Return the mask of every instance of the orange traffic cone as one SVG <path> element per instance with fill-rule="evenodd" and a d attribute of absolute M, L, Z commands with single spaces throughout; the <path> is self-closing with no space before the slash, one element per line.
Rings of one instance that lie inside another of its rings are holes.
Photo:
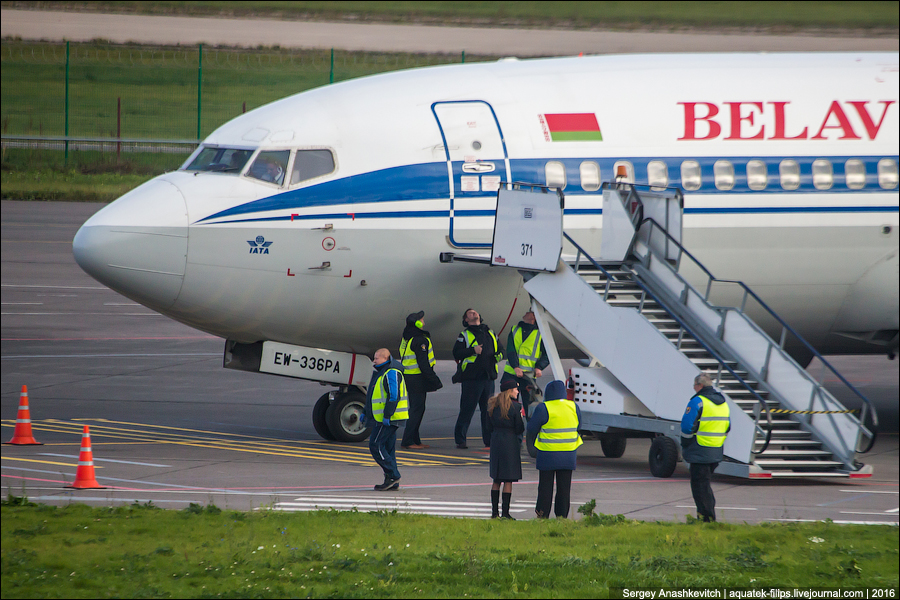
<path fill-rule="evenodd" d="M 28 398 L 27 385 L 22 385 L 14 435 L 8 444 L 25 445 L 41 445 L 41 443 L 37 442 L 33 436 L 32 431 Z"/>
<path fill-rule="evenodd" d="M 76 480 L 72 485 L 64 487 L 69 487 L 77 489 L 106 489 L 98 483 L 95 478 L 89 430 L 88 426 L 84 426 L 82 441 L 79 457 L 79 461 L 76 473 Z"/>

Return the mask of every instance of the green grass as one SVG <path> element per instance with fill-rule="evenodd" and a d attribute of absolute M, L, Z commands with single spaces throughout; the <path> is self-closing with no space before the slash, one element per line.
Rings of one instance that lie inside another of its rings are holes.
<path fill-rule="evenodd" d="M 49 150 L 4 149 L 1 175 L 3 199 L 22 200 L 110 202 L 159 174 L 177 169 L 187 158 L 187 154 L 141 153 L 122 153 L 119 158 L 113 153 L 70 151 L 67 165 L 63 152 Z"/>
<path fill-rule="evenodd" d="M 788 2 L 766 1 L 705 2 L 699 1 L 563 2 L 522 1 L 488 2 L 465 1 L 445 2 L 395 1 L 299 2 L 254 1 L 216 2 L 182 2 L 172 1 L 116 2 L 102 1 L 88 4 L 84 2 L 37 2 L 33 4 L 48 8 L 61 8 L 154 14 L 245 16 L 298 19 L 310 18 L 397 21 L 420 21 L 454 24 L 595 27 L 607 26 L 620 27 L 654 26 L 659 28 L 696 27 L 738 27 L 813 28 L 898 28 L 898 12 L 896 2 Z"/>
<path fill-rule="evenodd" d="M 90 508 L 79 504 L 61 508 L 34 505 L 12 496 L 2 508 L 2 594 L 4 598 L 195 597 L 401 597 L 608 597 L 624 588 L 827 588 L 896 590 L 898 586 L 898 529 L 894 527 L 841 526 L 830 523 L 750 525 L 636 522 L 620 516 L 588 516 L 578 521 L 536 520 L 514 522 L 444 518 L 390 513 L 323 512 L 295 514 L 263 511 L 249 514 L 193 505 L 182 511 L 163 511 L 146 505 L 112 508 Z"/>
<path fill-rule="evenodd" d="M 77 137 L 175 139 L 198 139 L 198 74 L 201 68 L 199 47 L 138 46 L 102 43 L 70 44 L 68 136 Z M 200 139 L 239 114 L 276 100 L 330 83 L 331 51 L 269 49 L 208 49 L 203 50 L 200 120 Z M 65 45 L 4 40 L 0 46 L 2 110 L 0 126 L 4 135 L 64 136 L 66 132 Z M 461 62 L 461 55 L 436 55 L 350 52 L 335 51 L 334 81 L 411 67 Z M 485 60 L 468 55 L 466 61 Z M 121 99 L 121 124 L 118 115 L 118 104 Z"/>

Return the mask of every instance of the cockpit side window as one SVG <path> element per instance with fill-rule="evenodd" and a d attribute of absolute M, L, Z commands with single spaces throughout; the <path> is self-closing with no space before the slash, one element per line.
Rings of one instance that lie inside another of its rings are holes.
<path fill-rule="evenodd" d="M 290 154 L 290 150 L 280 150 L 278 151 L 261 151 L 256 158 L 247 173 L 247 176 L 253 178 L 278 185 L 283 183 L 288 161 Z"/>
<path fill-rule="evenodd" d="M 240 174 L 254 150 L 250 149 L 232 148 L 208 146 L 202 149 L 185 169 L 191 171 L 218 172 L 232 174 Z"/>
<path fill-rule="evenodd" d="M 335 165 L 334 158 L 331 151 L 326 149 L 314 149 L 312 150 L 298 150 L 295 157 L 291 175 L 290 184 L 292 185 L 317 177 L 331 173 L 335 170 Z"/>

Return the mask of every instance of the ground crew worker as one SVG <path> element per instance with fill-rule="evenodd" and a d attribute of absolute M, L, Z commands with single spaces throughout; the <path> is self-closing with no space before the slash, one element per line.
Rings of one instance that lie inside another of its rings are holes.
<path fill-rule="evenodd" d="M 459 380 L 461 384 L 460 411 L 454 430 L 454 436 L 458 448 L 463 449 L 467 448 L 466 434 L 476 407 L 481 409 L 482 436 L 485 448 L 490 446 L 490 438 L 486 428 L 487 410 L 487 401 L 494 393 L 494 383 L 498 374 L 498 362 L 503 359 L 503 349 L 495 335 L 486 324 L 482 323 L 479 313 L 470 307 L 463 315 L 463 328 L 453 348 L 453 356 L 459 363 Z"/>
<path fill-rule="evenodd" d="M 554 511 L 557 518 L 567 518 L 569 510 L 572 473 L 576 469 L 577 449 L 583 443 L 578 433 L 581 420 L 580 410 L 576 403 L 567 399 L 565 382 L 554 380 L 547 385 L 544 395 L 544 402 L 537 405 L 527 425 L 527 431 L 532 435 L 536 435 L 535 446 L 537 450 L 536 467 L 539 471 L 539 484 L 535 513 L 538 518 L 549 518 L 555 477 L 557 488 Z"/>
<path fill-rule="evenodd" d="M 397 361 L 393 361 L 389 349 L 381 348 L 374 355 L 373 373 L 367 392 L 366 415 L 368 422 L 372 423 L 372 431 L 369 442 L 369 449 L 376 462 L 384 471 L 384 483 L 373 486 L 376 491 L 384 491 L 398 489 L 401 476 L 397 467 L 395 449 L 397 428 L 408 419 L 408 395 L 401 370 L 403 366 Z"/>
<path fill-rule="evenodd" d="M 424 414 L 427 393 L 441 389 L 442 383 L 434 371 L 435 359 L 429 332 L 424 330 L 424 310 L 408 315 L 400 344 L 400 359 L 403 369 L 403 376 L 409 395 L 409 419 L 406 424 L 400 446 L 405 449 L 422 449 L 429 448 L 420 440 L 419 429 Z"/>
<path fill-rule="evenodd" d="M 524 407 L 527 419 L 530 413 L 529 408 L 532 398 L 532 393 L 530 389 L 536 379 L 542 377 L 542 372 L 549 364 L 549 359 L 546 354 L 536 322 L 534 312 L 529 310 L 518 324 L 509 333 L 507 343 L 507 361 L 501 383 L 510 380 L 515 380 L 519 390 L 519 400 Z M 532 382 L 525 378 L 527 376 L 531 377 Z"/>
<path fill-rule="evenodd" d="M 690 464 L 691 486 L 692 493 L 697 509 L 697 518 L 706 522 L 715 521 L 715 500 L 711 486 L 711 476 L 724 456 L 723 447 L 727 434 L 730 430 L 730 409 L 723 395 L 714 389 L 709 375 L 702 373 L 694 379 L 694 395 L 689 402 L 681 423 L 682 436 L 681 441 L 683 459 Z"/>

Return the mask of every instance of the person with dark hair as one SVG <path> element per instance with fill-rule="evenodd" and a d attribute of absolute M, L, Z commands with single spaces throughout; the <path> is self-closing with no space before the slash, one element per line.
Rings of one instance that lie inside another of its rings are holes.
<path fill-rule="evenodd" d="M 529 408 L 532 399 L 533 391 L 537 387 L 536 380 L 542 376 L 542 371 L 550 364 L 536 323 L 536 319 L 533 311 L 529 309 L 523 316 L 521 321 L 510 331 L 507 342 L 507 361 L 501 381 L 513 380 L 517 383 L 519 390 L 519 400 L 525 410 L 526 418 L 534 410 Z"/>
<path fill-rule="evenodd" d="M 406 319 L 406 326 L 403 332 L 400 345 L 400 359 L 403 369 L 403 376 L 406 383 L 409 396 L 409 419 L 406 424 L 400 446 L 405 449 L 425 449 L 429 447 L 421 442 L 419 430 L 424 414 L 427 393 L 441 389 L 443 384 L 434 371 L 435 359 L 429 332 L 424 330 L 425 318 L 424 310 L 408 315 Z"/>
<path fill-rule="evenodd" d="M 568 400 L 565 383 L 555 379 L 547 385 L 544 395 L 544 402 L 537 405 L 527 425 L 528 434 L 536 435 L 535 446 L 537 450 L 536 467 L 539 471 L 539 485 L 535 513 L 538 518 L 549 518 L 553 494 L 554 478 L 556 483 L 555 515 L 559 518 L 567 518 L 570 506 L 570 491 L 573 472 L 576 468 L 577 448 L 583 443 L 578 433 L 581 417 L 580 410 L 575 402 Z"/>
<path fill-rule="evenodd" d="M 690 464 L 691 488 L 697 511 L 697 518 L 705 522 L 716 521 L 715 500 L 711 485 L 711 476 L 724 457 L 723 446 L 730 428 L 730 409 L 724 396 L 712 387 L 712 380 L 709 375 L 702 373 L 694 379 L 694 396 L 690 399 L 681 423 L 681 439 L 683 460 Z"/>
<path fill-rule="evenodd" d="M 466 435 L 476 407 L 481 409 L 482 437 L 485 447 L 490 446 L 490 438 L 486 432 L 487 400 L 494 392 L 494 383 L 498 374 L 498 364 L 504 357 L 502 348 L 492 330 L 481 321 L 481 317 L 477 311 L 470 308 L 463 315 L 463 328 L 453 348 L 453 355 L 459 366 L 458 377 L 461 384 L 460 411 L 454 430 L 454 436 L 458 448 L 463 449 L 467 448 Z"/>
<path fill-rule="evenodd" d="M 511 499 L 512 483 L 522 478 L 522 472 L 520 452 L 520 440 L 525 428 L 523 417 L 523 408 L 516 400 L 519 395 L 519 391 L 515 381 L 509 380 L 501 382 L 501 392 L 489 399 L 487 406 L 487 416 L 486 425 L 490 441 L 490 475 L 493 480 L 491 492 L 492 518 L 514 519 L 509 512 Z M 499 510 L 501 484 L 503 485 L 502 502 L 502 516 Z"/>

